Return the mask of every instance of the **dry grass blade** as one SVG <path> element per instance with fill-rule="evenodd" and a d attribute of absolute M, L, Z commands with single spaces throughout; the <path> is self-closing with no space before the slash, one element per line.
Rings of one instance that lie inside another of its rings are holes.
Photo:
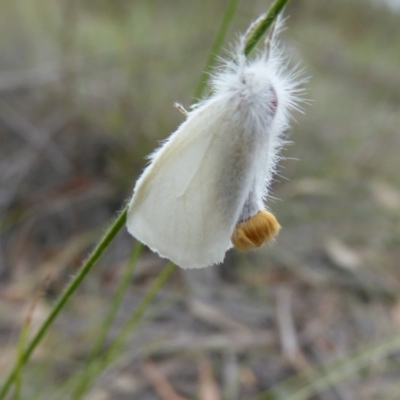
<path fill-rule="evenodd" d="M 220 400 L 221 398 L 220 392 L 217 384 L 214 378 L 212 364 L 209 358 L 205 354 L 201 354 L 198 361 L 199 371 L 199 400 Z"/>
<path fill-rule="evenodd" d="M 155 390 L 162 400 L 187 400 L 187 398 L 180 395 L 175 390 L 164 374 L 159 370 L 154 362 L 147 360 L 149 361 L 144 362 L 142 368 L 143 373 L 149 381 Z"/>

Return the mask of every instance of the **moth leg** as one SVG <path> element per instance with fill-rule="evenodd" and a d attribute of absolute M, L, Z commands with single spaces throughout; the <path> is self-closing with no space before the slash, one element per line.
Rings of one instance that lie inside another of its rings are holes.
<path fill-rule="evenodd" d="M 177 103 L 174 103 L 174 107 L 180 112 L 187 117 L 189 116 L 189 114 L 187 110 L 179 103 L 175 102 Z"/>

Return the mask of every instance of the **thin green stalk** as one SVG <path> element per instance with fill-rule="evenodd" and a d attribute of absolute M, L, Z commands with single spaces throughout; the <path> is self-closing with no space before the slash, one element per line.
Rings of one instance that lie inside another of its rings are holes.
<path fill-rule="evenodd" d="M 289 389 L 294 384 L 298 385 L 299 381 L 304 382 L 308 374 L 306 374 L 289 379 L 285 382 L 274 387 L 267 392 L 257 397 L 257 400 L 269 400 L 276 399 L 278 393 L 285 393 L 285 400 L 306 400 L 315 395 L 316 395 L 340 382 L 351 378 L 363 368 L 367 366 L 372 362 L 387 356 L 391 353 L 400 350 L 400 336 L 397 335 L 390 339 L 368 347 L 362 351 L 357 353 L 343 361 L 336 362 L 326 368 L 324 373 L 317 369 L 309 371 L 311 376 L 316 374 L 317 378 L 310 382 L 303 384 L 297 390 Z"/>
<path fill-rule="evenodd" d="M 17 363 L 16 367 L 15 386 L 15 391 L 14 400 L 21 400 L 22 377 L 23 363 L 23 357 L 25 345 L 29 330 L 29 321 L 27 318 L 23 323 L 22 329 L 20 335 L 18 343 L 17 352 Z"/>
<path fill-rule="evenodd" d="M 118 310 L 121 304 L 123 297 L 131 282 L 131 278 L 133 274 L 139 257 L 144 246 L 139 242 L 137 242 L 133 250 L 128 263 L 127 267 L 114 296 L 108 313 L 105 319 L 104 323 L 101 328 L 92 352 L 89 358 L 89 362 L 99 354 L 103 345 L 104 345 L 106 337 L 116 316 Z"/>
<path fill-rule="evenodd" d="M 90 378 L 89 369 L 92 364 L 100 354 L 108 333 L 114 321 L 119 308 L 122 302 L 124 295 L 130 284 L 132 275 L 133 275 L 137 262 L 143 248 L 143 245 L 139 242 L 137 242 L 129 259 L 126 270 L 121 279 L 118 287 L 113 297 L 112 302 L 105 319 L 104 322 L 100 328 L 95 343 L 86 363 L 86 368 L 79 374 L 79 381 L 75 393 L 79 393 L 88 386 Z"/>
<path fill-rule="evenodd" d="M 122 347 L 131 332 L 140 321 L 147 308 L 163 285 L 164 285 L 175 269 L 176 266 L 170 262 L 161 272 L 157 277 L 157 278 L 152 284 L 150 288 L 138 306 L 133 312 L 128 320 L 110 347 L 104 355 L 99 361 L 94 363 L 89 367 L 88 378 L 85 382 L 85 386 L 78 387 L 74 394 L 74 400 L 79 400 L 86 392 L 88 388 L 107 366 L 114 361 L 119 354 Z"/>
<path fill-rule="evenodd" d="M 168 299 L 163 299 L 162 303 L 155 305 L 153 303 L 151 310 L 146 311 L 146 316 L 143 315 L 140 323 L 142 327 L 144 324 L 148 325 L 152 321 L 160 316 L 165 315 L 165 311 L 182 301 L 181 295 L 176 294 L 174 295 L 168 295 Z M 64 400 L 67 398 L 71 398 L 71 394 L 80 381 L 80 372 L 77 372 L 65 382 L 57 388 L 57 390 L 53 393 L 51 398 L 55 400 Z M 106 356 L 106 352 L 110 347 L 102 354 L 102 356 L 95 359 L 89 367 L 93 368 L 92 373 L 96 370 L 95 365 L 98 367 L 103 361 Z M 140 348 L 138 352 L 135 352 L 135 357 L 147 356 L 148 352 L 147 348 Z M 121 352 L 117 355 L 120 356 Z M 93 386 L 93 381 L 91 383 Z"/>
<path fill-rule="evenodd" d="M 230 0 L 228 4 L 222 21 L 206 62 L 205 67 L 202 73 L 198 84 L 195 91 L 193 99 L 196 101 L 201 97 L 205 88 L 210 70 L 211 70 L 214 65 L 219 51 L 224 41 L 227 32 L 231 22 L 235 14 L 239 0 Z"/>
<path fill-rule="evenodd" d="M 253 31 L 253 32 L 247 40 L 244 53 L 248 56 L 263 36 L 271 26 L 286 5 L 290 0 L 275 0 L 273 4 L 272 4 L 264 18 L 261 19 Z"/>
<path fill-rule="evenodd" d="M 73 293 L 74 293 L 88 273 L 104 252 L 125 223 L 128 207 L 127 205 L 119 215 L 106 232 L 103 237 L 84 263 L 82 267 L 76 275 L 67 286 L 53 307 L 50 313 L 30 342 L 23 354 L 20 361 L 22 365 L 26 363 L 37 346 L 41 341 L 47 332 L 49 328 Z M 4 399 L 16 375 L 17 371 L 21 364 L 17 361 L 1 387 L 0 394 L 0 400 Z"/>

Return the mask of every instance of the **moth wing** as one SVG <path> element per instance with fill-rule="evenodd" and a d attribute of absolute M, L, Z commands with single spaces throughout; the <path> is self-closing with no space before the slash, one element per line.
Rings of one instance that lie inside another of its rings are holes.
<path fill-rule="evenodd" d="M 226 135 L 235 135 L 231 128 L 224 126 L 224 121 L 230 121 L 223 114 L 224 108 L 219 108 L 210 101 L 192 112 L 187 119 L 158 151 L 154 155 L 151 163 L 146 169 L 136 184 L 128 212 L 127 227 L 129 232 L 161 256 L 168 258 L 183 268 L 199 268 L 222 262 L 226 251 L 231 247 L 230 238 L 237 220 L 240 204 L 233 205 L 233 209 L 228 209 L 221 199 L 224 199 L 224 189 L 221 185 L 222 181 L 230 180 L 224 174 L 224 165 L 231 155 Z"/>

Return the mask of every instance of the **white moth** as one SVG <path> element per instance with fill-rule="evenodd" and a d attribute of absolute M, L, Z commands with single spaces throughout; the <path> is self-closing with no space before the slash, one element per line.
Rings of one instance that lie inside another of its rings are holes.
<path fill-rule="evenodd" d="M 211 96 L 193 106 L 186 119 L 150 158 L 151 162 L 136 183 L 129 207 L 127 219 L 127 229 L 135 237 L 161 256 L 169 259 L 183 268 L 200 268 L 223 262 L 226 251 L 234 245 L 242 250 L 258 247 L 278 234 L 280 227 L 275 217 L 265 209 L 264 203 L 279 159 L 278 153 L 283 143 L 283 134 L 289 126 L 289 110 L 296 107 L 298 96 L 297 73 L 289 71 L 276 37 L 277 28 L 273 28 L 267 38 L 264 52 L 252 60 L 248 61 L 243 53 L 247 34 L 240 39 L 232 61 L 224 61 L 222 66 L 211 78 Z"/>

